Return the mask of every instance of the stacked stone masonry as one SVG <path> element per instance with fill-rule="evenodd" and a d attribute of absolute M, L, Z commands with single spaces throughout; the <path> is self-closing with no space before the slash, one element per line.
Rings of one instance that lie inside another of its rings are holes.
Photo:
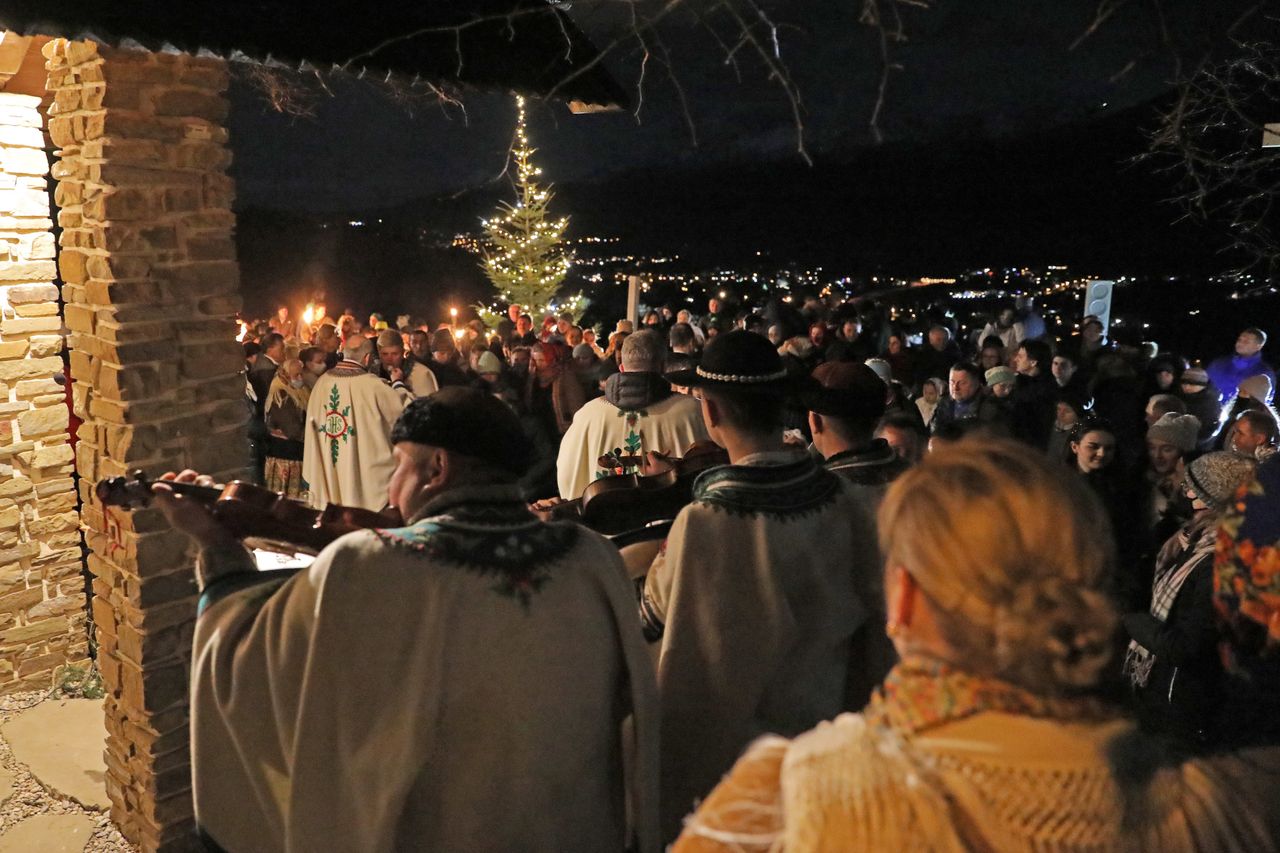
<path fill-rule="evenodd" d="M 98 659 L 107 693 L 107 783 L 113 818 L 127 837 L 146 851 L 188 849 L 192 827 L 188 716 L 190 649 L 196 605 L 190 544 L 153 509 L 131 512 L 103 508 L 91 491 L 96 480 L 140 468 L 151 474 L 191 467 L 224 479 L 243 474 L 246 458 L 243 358 L 236 336 L 239 301 L 226 130 L 228 72 L 222 61 L 177 54 L 117 50 L 88 43 L 54 40 L 44 47 L 50 94 L 49 134 L 58 151 L 53 173 L 61 237 L 60 267 L 76 416 L 81 417 L 76 455 L 98 644 Z"/>
<path fill-rule="evenodd" d="M 0 92 L 0 428 L 0 692 L 49 688 L 57 672 L 66 664 L 87 665 L 88 645 L 80 539 L 67 408 L 63 388 L 53 378 L 62 368 L 55 251 L 47 183 L 49 172 L 41 97 Z"/>

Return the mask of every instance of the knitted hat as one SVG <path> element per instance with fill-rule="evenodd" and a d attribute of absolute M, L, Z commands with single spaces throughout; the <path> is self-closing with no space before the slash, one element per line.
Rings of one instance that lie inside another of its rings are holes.
<path fill-rule="evenodd" d="M 1187 414 L 1180 415 L 1169 411 L 1148 428 L 1147 437 L 1172 444 L 1180 449 L 1184 453 L 1191 451 L 1196 446 L 1201 423 L 1195 416 Z"/>
<path fill-rule="evenodd" d="M 1228 505 L 1239 487 L 1249 479 L 1256 466 L 1256 461 L 1250 457 L 1227 451 L 1219 451 L 1206 454 L 1196 459 L 1187 468 L 1185 483 L 1209 508 L 1219 510 Z"/>
<path fill-rule="evenodd" d="M 743 329 L 717 335 L 705 348 L 700 364 L 694 368 L 667 374 L 667 378 L 672 384 L 687 387 L 710 387 L 737 391 L 783 393 L 788 385 L 788 374 L 776 349 L 766 338 Z"/>
<path fill-rule="evenodd" d="M 476 373 L 481 374 L 496 374 L 501 373 L 502 368 L 500 359 L 491 351 L 485 351 L 478 357 Z"/>
<path fill-rule="evenodd" d="M 1005 366 L 997 366 L 986 371 L 985 376 L 985 381 L 988 386 L 993 386 L 1006 383 L 1011 383 L 1016 381 L 1016 373 L 1012 368 Z"/>
<path fill-rule="evenodd" d="M 836 417 L 861 417 L 876 420 L 884 414 L 886 406 L 886 382 L 881 379 L 870 365 L 836 361 L 823 363 L 813 371 L 811 384 L 799 394 L 801 405 L 809 410 L 818 414 Z"/>
<path fill-rule="evenodd" d="M 1207 386 L 1209 383 L 1209 378 L 1206 370 L 1202 368 L 1195 367 L 1185 370 L 1181 377 L 1181 383 L 1186 384 L 1200 386 Z"/>
<path fill-rule="evenodd" d="M 893 381 L 892 372 L 892 368 L 887 360 L 879 358 L 868 358 L 864 364 L 868 367 L 887 385 Z"/>
<path fill-rule="evenodd" d="M 1272 380 L 1265 374 L 1256 374 L 1239 382 L 1238 389 L 1239 393 L 1252 399 L 1264 402 L 1270 399 L 1272 391 Z"/>

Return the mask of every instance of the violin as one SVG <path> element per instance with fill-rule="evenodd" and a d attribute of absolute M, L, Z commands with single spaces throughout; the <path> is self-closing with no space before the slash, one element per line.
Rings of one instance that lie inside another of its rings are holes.
<path fill-rule="evenodd" d="M 104 505 L 134 509 L 149 506 L 154 496 L 151 488 L 154 482 L 162 482 L 176 493 L 205 504 L 220 523 L 249 547 L 289 554 L 297 553 L 316 554 L 335 539 L 356 530 L 403 526 L 403 521 L 397 509 L 389 507 L 379 512 L 331 504 L 321 511 L 257 485 L 240 481 L 218 486 L 208 486 L 164 480 L 151 482 L 139 469 L 127 477 L 113 477 L 100 480 L 95 487 L 95 494 Z"/>
<path fill-rule="evenodd" d="M 548 509 L 534 509 L 545 519 L 553 518 L 575 520 L 608 537 L 618 546 L 664 534 L 680 510 L 691 501 L 693 483 L 701 472 L 729 463 L 727 452 L 712 442 L 697 442 L 685 451 L 683 457 L 671 457 L 651 451 L 646 458 L 624 455 L 619 448 L 600 457 L 597 464 L 613 472 L 644 468 L 644 473 L 622 473 L 606 476 L 589 484 L 579 499 L 554 504 Z"/>

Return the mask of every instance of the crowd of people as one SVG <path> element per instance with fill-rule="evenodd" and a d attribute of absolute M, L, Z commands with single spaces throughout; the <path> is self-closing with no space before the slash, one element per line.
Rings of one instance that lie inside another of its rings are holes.
<path fill-rule="evenodd" d="M 702 316 L 659 308 L 601 335 L 566 314 L 536 319 L 515 305 L 497 327 L 341 318 L 256 324 L 244 346 L 257 468 L 267 486 L 304 500 L 398 511 L 404 525 L 348 535 L 324 550 L 308 569 L 286 576 L 262 572 L 205 510 L 157 487 L 164 512 L 202 544 L 193 700 L 197 820 L 222 849 L 655 850 L 1120 850 L 1267 850 L 1280 841 L 1280 434 L 1263 329 L 1241 330 L 1230 353 L 1201 365 L 1168 351 L 1111 344 L 1098 317 L 1083 317 L 1077 338 L 1055 341 L 1029 299 L 1003 307 L 970 335 L 939 312 L 900 326 L 874 302 L 833 304 L 814 299 L 737 313 L 713 299 Z M 601 478 L 634 473 L 710 441 L 729 459 L 698 476 L 688 503 L 659 538 L 621 547 L 555 512 Z"/>

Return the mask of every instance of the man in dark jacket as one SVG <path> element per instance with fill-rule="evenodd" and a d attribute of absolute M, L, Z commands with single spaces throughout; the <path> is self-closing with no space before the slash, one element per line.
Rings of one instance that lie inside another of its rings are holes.
<path fill-rule="evenodd" d="M 434 375 L 439 387 L 457 386 L 466 387 L 472 383 L 472 378 L 458 366 L 458 352 L 454 337 L 449 329 L 440 329 L 432 334 L 430 346 L 432 361 L 428 366 Z"/>
<path fill-rule="evenodd" d="M 1018 375 L 1016 384 L 1010 398 L 1012 427 L 1014 436 L 1039 449 L 1047 448 L 1049 435 L 1055 421 L 1057 386 L 1050 372 L 1052 353 L 1049 345 L 1039 340 L 1027 340 L 1019 344 L 1013 357 L 1013 366 Z"/>
<path fill-rule="evenodd" d="M 1221 428 L 1221 409 L 1219 390 L 1212 384 L 1206 370 L 1195 366 L 1184 371 L 1180 380 L 1178 395 L 1186 405 L 1188 414 L 1194 415 L 1200 422 L 1201 426 L 1197 441 L 1197 448 L 1202 451 L 1207 450 L 1212 446 Z"/>
<path fill-rule="evenodd" d="M 886 385 L 868 365 L 845 362 L 828 362 L 817 367 L 812 374 L 813 385 L 802 396 L 802 402 L 808 410 L 808 420 L 814 447 L 823 457 L 827 468 L 856 484 L 870 487 L 876 503 L 882 498 L 887 485 L 907 469 L 907 464 L 901 460 L 885 440 L 873 438 L 873 432 L 886 407 Z"/>
<path fill-rule="evenodd" d="M 939 400 L 929 427 L 932 434 L 948 429 L 952 424 L 973 421 L 1003 432 L 1008 426 L 1004 409 L 997 400 L 983 393 L 982 374 L 978 367 L 970 362 L 959 362 L 949 370 L 949 396 Z"/>

